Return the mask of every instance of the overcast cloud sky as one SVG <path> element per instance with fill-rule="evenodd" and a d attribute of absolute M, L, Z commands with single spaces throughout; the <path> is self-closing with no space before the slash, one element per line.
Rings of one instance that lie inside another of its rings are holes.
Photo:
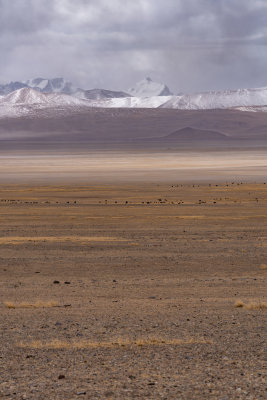
<path fill-rule="evenodd" d="M 0 82 L 15 80 L 24 80 L 34 77 L 53 77 L 62 76 L 84 88 L 126 89 L 137 81 L 147 76 L 166 83 L 174 93 L 195 91 L 267 86 L 267 0 L 0 0 Z"/>

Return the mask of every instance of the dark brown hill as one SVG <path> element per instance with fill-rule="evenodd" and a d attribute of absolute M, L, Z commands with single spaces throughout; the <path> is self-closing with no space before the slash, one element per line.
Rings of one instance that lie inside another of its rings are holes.
<path fill-rule="evenodd" d="M 228 137 L 222 133 L 218 132 L 219 131 L 206 130 L 190 127 L 187 127 L 180 129 L 168 135 L 161 138 L 160 139 L 160 140 L 164 140 L 165 142 L 182 141 L 192 141 L 213 140 L 226 140 Z"/>
<path fill-rule="evenodd" d="M 167 137 L 170 142 L 174 139 L 188 137 L 204 139 L 214 138 L 223 140 L 227 137 L 237 140 L 244 139 L 252 143 L 259 140 L 267 143 L 267 113 L 244 112 L 236 110 L 206 110 L 190 111 L 159 109 L 101 109 L 97 108 L 76 110 L 69 108 L 56 107 L 52 109 L 33 110 L 29 107 L 29 114 L 16 118 L 0 118 L 0 140 L 27 140 L 57 141 L 78 143 L 82 141 L 97 141 L 101 142 L 130 141 Z M 193 129 L 188 127 L 199 127 Z"/>

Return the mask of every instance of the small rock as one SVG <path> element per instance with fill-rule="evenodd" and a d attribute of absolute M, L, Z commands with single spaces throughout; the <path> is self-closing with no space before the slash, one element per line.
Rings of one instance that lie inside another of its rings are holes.
<path fill-rule="evenodd" d="M 82 392 L 77 392 L 77 395 L 86 395 L 86 391 L 80 391 Z"/>
<path fill-rule="evenodd" d="M 105 393 L 105 397 L 109 398 L 114 396 L 114 392 L 110 391 L 108 391 Z"/>
<path fill-rule="evenodd" d="M 54 284 L 58 284 L 61 283 L 57 280 L 54 280 L 53 283 Z"/>
<path fill-rule="evenodd" d="M 61 374 L 58 376 L 58 378 L 59 380 L 64 379 L 65 379 L 65 375 Z"/>
<path fill-rule="evenodd" d="M 65 280 L 64 284 L 68 285 L 72 283 L 68 281 L 66 281 Z"/>

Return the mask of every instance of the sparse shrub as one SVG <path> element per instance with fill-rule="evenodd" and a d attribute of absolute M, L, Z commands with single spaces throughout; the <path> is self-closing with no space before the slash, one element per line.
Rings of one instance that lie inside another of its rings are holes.
<path fill-rule="evenodd" d="M 237 300 L 235 303 L 235 307 L 240 308 L 244 307 L 244 303 L 240 300 Z"/>
<path fill-rule="evenodd" d="M 267 303 L 265 302 L 252 302 L 248 304 L 244 307 L 248 310 L 267 310 Z"/>
<path fill-rule="evenodd" d="M 261 301 L 255 302 L 251 302 L 246 304 L 243 302 L 239 300 L 235 302 L 235 307 L 239 308 L 243 308 L 247 310 L 266 310 L 267 308 L 267 303 L 265 302 L 259 302 Z"/>

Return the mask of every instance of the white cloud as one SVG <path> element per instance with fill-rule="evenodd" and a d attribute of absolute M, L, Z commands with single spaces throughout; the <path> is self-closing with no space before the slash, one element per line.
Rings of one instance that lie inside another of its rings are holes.
<path fill-rule="evenodd" d="M 132 85 L 136 80 L 150 74 L 155 78 L 165 81 L 175 91 L 185 91 L 266 85 L 267 39 L 267 2 L 262 0 L 164 0 L 55 0 L 0 0 L 0 45 L 1 57 L 5 62 L 0 63 L 0 80 L 25 79 L 36 76 L 63 76 L 89 88 L 101 85 L 108 88 L 122 89 Z"/>

